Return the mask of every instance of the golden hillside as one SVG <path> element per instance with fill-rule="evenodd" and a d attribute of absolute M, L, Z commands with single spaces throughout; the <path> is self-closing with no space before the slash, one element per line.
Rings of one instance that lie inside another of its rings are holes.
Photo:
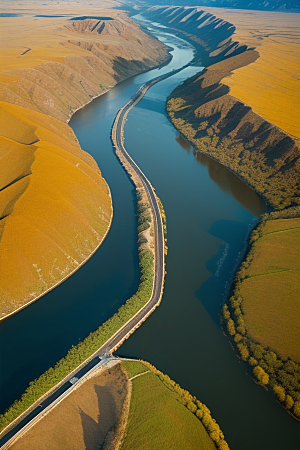
<path fill-rule="evenodd" d="M 107 10 L 115 2 L 105 3 L 106 9 L 101 9 L 101 1 L 86 5 L 82 2 L 52 2 L 44 6 L 37 2 L 27 3 L 23 6 L 14 1 L 1 3 L 0 76 L 0 159 L 1 163 L 0 184 L 0 294 L 2 318 L 38 298 L 78 268 L 100 245 L 108 230 L 112 215 L 112 208 L 109 189 L 92 157 L 81 149 L 73 132 L 67 123 L 73 112 L 123 79 L 163 62 L 168 57 L 164 46 L 141 31 L 138 26 L 121 11 Z M 97 19 L 69 20 L 74 14 L 97 17 Z M 62 12 L 69 17 L 51 17 Z M 11 13 L 21 15 L 16 17 L 2 17 Z"/>
<path fill-rule="evenodd" d="M 288 13 L 255 11 L 235 10 L 216 8 L 204 8 L 213 14 L 233 24 L 236 28 L 232 38 L 238 41 L 241 45 L 245 44 L 249 47 L 255 48 L 259 53 L 259 58 L 254 62 L 244 67 L 233 70 L 233 75 L 224 78 L 221 82 L 230 87 L 230 94 L 239 99 L 251 107 L 253 111 L 294 137 L 300 138 L 299 106 L 300 102 L 300 57 L 299 44 L 300 40 L 299 15 Z"/>

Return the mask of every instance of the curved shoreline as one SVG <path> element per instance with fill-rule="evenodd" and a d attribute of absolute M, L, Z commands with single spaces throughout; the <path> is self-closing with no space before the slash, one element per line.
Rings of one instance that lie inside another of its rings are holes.
<path fill-rule="evenodd" d="M 110 201 L 112 214 L 111 214 L 109 223 L 106 231 L 100 242 L 90 254 L 72 271 L 62 279 L 42 293 L 38 296 L 28 302 L 12 312 L 0 318 L 0 324 L 10 317 L 14 315 L 39 299 L 57 287 L 61 284 L 71 276 L 87 262 L 95 253 L 100 247 L 106 238 L 110 230 L 113 218 L 113 207 L 111 193 L 109 186 L 107 184 Z"/>
<path fill-rule="evenodd" d="M 224 164 L 214 156 L 201 150 L 196 147 L 195 143 L 188 139 L 188 137 L 183 134 L 176 126 L 173 122 L 169 114 L 167 109 L 166 108 L 166 113 L 169 120 L 172 125 L 177 131 L 183 139 L 189 143 L 193 149 L 193 153 L 195 157 L 196 153 L 200 153 L 206 156 L 220 164 L 220 165 L 228 170 L 236 176 L 242 181 L 252 190 L 263 199 L 267 207 L 267 208 L 266 212 L 270 212 L 275 211 L 275 210 L 264 195 L 258 191 L 257 191 L 255 187 L 249 183 L 249 181 L 237 172 L 228 166 L 229 165 Z M 258 220 L 260 220 L 261 216 L 259 216 Z"/>
<path fill-rule="evenodd" d="M 165 272 L 164 251 L 164 232 L 161 214 L 153 187 L 143 173 L 132 159 L 123 146 L 123 127 L 128 112 L 132 108 L 141 100 L 149 88 L 154 84 L 174 74 L 176 70 L 155 78 L 142 85 L 132 99 L 121 108 L 117 114 L 112 131 L 112 141 L 115 135 L 117 147 L 121 144 L 120 152 L 125 155 L 134 170 L 142 175 L 141 181 L 146 191 L 150 195 L 149 199 L 150 203 L 153 207 L 153 221 L 156 226 L 155 253 L 154 277 L 151 296 L 145 305 L 141 308 L 119 329 L 103 344 L 98 349 L 58 383 L 39 398 L 28 408 L 2 430 L 0 434 L 5 443 L 11 438 L 5 439 L 5 435 L 13 431 L 14 426 L 20 425 L 20 421 L 25 421 L 28 414 L 33 413 L 40 403 L 45 400 L 51 395 L 55 396 L 57 390 L 65 384 L 89 363 L 96 358 L 102 358 L 116 350 L 152 313 L 160 303 L 162 295 Z M 43 413 L 44 408 L 37 412 L 34 418 Z M 82 377 L 88 375 L 93 368 L 87 371 Z M 11 435 L 13 436 L 20 431 L 17 431 Z M 121 124 L 118 121 L 122 117 Z M 119 139 L 117 141 L 117 130 Z M 181 71 L 182 67 L 176 71 Z M 146 179 L 146 187 L 144 184 Z"/>
<path fill-rule="evenodd" d="M 111 210 L 111 215 L 109 224 L 105 233 L 100 242 L 88 256 L 74 269 L 67 275 L 45 291 L 40 294 L 28 302 L 19 307 L 15 310 L 9 313 L 4 316 L 0 317 L 0 324 L 22 310 L 29 306 L 33 303 L 38 300 L 61 284 L 74 274 L 93 256 L 103 243 L 107 236 L 110 230 L 113 218 L 113 206 L 111 193 L 110 188 L 104 177 L 108 189 L 108 193 L 110 198 Z M 92 102 L 108 92 L 112 89 L 119 84 L 117 82 L 116 85 L 111 87 L 98 95 L 92 98 L 86 103 L 82 105 L 78 108 L 72 112 L 71 116 L 67 120 L 67 125 L 69 123 L 75 113 L 83 108 Z M 133 77 L 140 75 L 147 72 L 147 71 L 157 69 L 163 67 L 169 63 L 172 58 L 168 49 L 168 55 L 167 59 L 163 62 L 155 66 L 138 73 L 123 80 L 120 83 L 124 81 L 128 80 Z M 84 151 L 81 147 L 79 148 Z"/>

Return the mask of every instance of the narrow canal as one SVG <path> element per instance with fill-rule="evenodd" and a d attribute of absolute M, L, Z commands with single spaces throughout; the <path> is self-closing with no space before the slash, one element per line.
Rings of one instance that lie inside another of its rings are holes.
<path fill-rule="evenodd" d="M 140 104 L 131 111 L 125 126 L 125 146 L 154 186 L 165 207 L 168 224 L 168 239 L 167 274 L 162 304 L 132 337 L 119 349 L 118 354 L 146 359 L 206 403 L 221 426 L 232 450 L 294 449 L 298 441 L 299 425 L 260 387 L 256 385 L 246 373 L 245 365 L 237 359 L 219 326 L 218 312 L 224 299 L 237 263 L 245 248 L 247 235 L 264 209 L 264 203 L 255 193 L 229 171 L 203 155 L 195 157 L 192 150 L 171 125 L 165 113 L 165 100 L 175 86 L 199 70 L 190 66 L 182 72 L 152 87 Z M 116 311 L 137 288 L 139 276 L 136 239 L 136 224 L 133 188 L 112 150 L 110 139 L 110 131 L 116 112 L 136 91 L 141 84 L 157 75 L 185 65 L 193 59 L 193 48 L 187 43 L 161 30 L 155 29 L 158 36 L 173 48 L 173 59 L 165 68 L 148 72 L 122 83 L 75 114 L 70 123 L 82 147 L 96 159 L 111 189 L 114 207 L 114 219 L 108 238 L 87 264 L 60 286 L 0 326 L 2 375 L 1 382 L 1 410 L 5 408 L 24 391 L 27 384 L 63 356 L 71 346 L 81 340 Z"/>

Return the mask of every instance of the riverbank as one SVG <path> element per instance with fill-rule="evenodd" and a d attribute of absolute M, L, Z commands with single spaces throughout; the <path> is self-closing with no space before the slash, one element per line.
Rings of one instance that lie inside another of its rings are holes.
<path fill-rule="evenodd" d="M 207 19 L 199 33 L 198 45 L 211 63 L 224 52 L 224 45 L 228 51 L 222 58 L 176 88 L 169 97 L 167 111 L 173 124 L 185 138 L 193 145 L 195 156 L 203 153 L 216 160 L 235 173 L 268 201 L 272 208 L 279 211 L 265 216 L 263 223 L 267 224 L 272 219 L 273 227 L 280 229 L 282 218 L 287 223 L 290 217 L 299 217 L 299 211 L 292 207 L 299 203 L 299 146 L 297 140 L 253 112 L 250 106 L 231 96 L 227 84 L 234 87 L 235 77 L 230 78 L 231 82 L 226 83 L 233 70 L 240 81 L 244 79 L 244 68 L 260 63 L 260 68 L 265 64 L 266 53 L 258 54 L 255 48 L 249 48 L 255 38 L 232 44 L 232 40 L 238 33 L 230 37 L 230 22 L 222 22 L 216 16 L 194 9 L 177 11 L 171 9 L 159 8 L 150 10 L 151 17 L 156 12 L 164 25 L 179 29 L 183 33 L 192 32 L 195 19 Z M 300 387 L 298 383 L 300 368 L 296 356 L 299 349 L 299 328 L 293 324 L 300 320 L 293 304 L 299 293 L 296 273 L 297 265 L 288 266 L 288 259 L 292 252 L 290 245 L 293 236 L 283 239 L 283 232 L 272 236 L 272 246 L 262 247 L 265 238 L 260 234 L 264 225 L 260 224 L 250 237 L 250 247 L 248 255 L 236 275 L 232 296 L 223 309 L 222 316 L 228 334 L 239 356 L 251 366 L 250 371 L 258 382 L 272 391 L 281 403 L 295 418 L 299 418 L 299 399 Z M 268 276 L 260 276 L 251 282 L 251 268 L 258 265 L 268 268 Z M 211 36 L 212 25 L 219 24 L 228 31 L 229 35 L 221 45 L 222 31 Z M 266 96 L 262 92 L 266 107 L 272 98 L 268 90 Z M 272 267 L 284 272 L 277 276 L 269 274 Z M 274 248 L 280 248 L 281 261 L 275 259 Z M 277 340 L 282 338 L 285 342 L 284 353 Z M 261 30 L 256 30 L 256 40 L 263 34 Z M 241 92 L 247 91 L 247 85 L 240 86 Z M 206 28 L 209 33 L 206 41 L 203 36 Z M 189 38 L 197 41 L 197 33 Z M 238 16 L 242 23 L 242 13 L 237 11 Z M 246 32 L 251 33 L 251 22 Z M 283 300 L 289 304 L 282 308 Z M 284 266 L 291 268 L 293 275 Z M 230 12 L 224 12 L 226 18 Z M 262 42 L 259 47 L 265 49 Z"/>
<path fill-rule="evenodd" d="M 237 271 L 229 298 L 223 307 L 220 316 L 223 327 L 239 357 L 248 364 L 248 370 L 257 382 L 274 394 L 276 398 L 280 403 L 295 419 L 300 420 L 300 384 L 299 309 L 298 305 L 299 291 L 299 244 L 300 212 L 299 207 L 264 215 L 259 224 L 250 236 L 248 250 L 243 262 Z"/>
<path fill-rule="evenodd" d="M 21 399 L 16 401 L 1 417 L 1 429 L 6 432 L 23 419 L 35 408 L 36 404 L 47 392 L 47 397 L 53 391 L 58 389 L 65 381 L 66 377 L 74 375 L 74 371 L 85 365 L 101 351 L 110 352 L 116 350 L 146 319 L 160 303 L 162 295 L 165 271 L 164 260 L 165 241 L 164 243 L 165 230 L 160 211 L 164 214 L 161 202 L 157 203 L 156 195 L 150 183 L 126 151 L 123 144 L 123 132 L 124 122 L 130 109 L 138 103 L 150 86 L 162 78 L 158 78 L 139 89 L 138 93 L 118 112 L 112 130 L 112 140 L 115 146 L 117 155 L 131 178 L 136 188 L 139 219 L 139 255 L 141 274 L 140 283 L 137 291 L 118 311 L 114 316 L 92 333 L 80 344 L 71 348 L 65 358 L 56 363 L 55 368 L 51 368 L 39 378 L 31 382 Z M 149 242 L 145 232 L 149 227 L 155 243 Z"/>
<path fill-rule="evenodd" d="M 56 450 L 70 446 L 79 450 L 86 448 L 86 445 L 103 445 L 106 450 L 131 448 L 140 449 L 180 448 L 188 443 L 193 448 L 197 445 L 206 450 L 229 450 L 228 445 L 220 428 L 212 417 L 208 408 L 167 376 L 148 363 L 134 360 L 108 360 L 91 373 L 88 379 L 76 381 L 68 393 L 29 428 L 23 436 L 19 436 L 9 447 L 16 450 L 39 449 L 47 442 L 48 449 Z M 73 418 L 71 422 L 65 419 L 71 416 Z M 143 430 L 146 422 L 148 431 Z M 182 426 L 178 430 L 178 420 Z"/>
<path fill-rule="evenodd" d="M 9 17 L 9 8 L 6 16 L 0 18 L 5 31 L 0 45 L 4 48 L 2 69 L 0 76 L 0 97 L 2 109 L 2 123 L 6 126 L 0 130 L 2 147 L 5 151 L 6 171 L 2 174 L 1 207 L 1 276 L 1 317 L 2 321 L 31 304 L 66 280 L 88 261 L 104 241 L 111 226 L 113 211 L 110 191 L 94 159 L 81 149 L 73 132 L 67 124 L 74 113 L 98 96 L 102 95 L 117 83 L 135 74 L 168 62 L 170 55 L 164 45 L 141 31 L 139 27 L 122 12 L 104 9 L 102 5 L 88 5 L 93 18 L 97 8 L 99 21 L 94 18 L 72 21 L 72 13 L 78 16 L 78 5 L 71 2 L 65 16 L 49 14 L 47 5 L 34 6 L 19 17 Z M 29 50 L 24 53 L 22 49 L 25 42 Z M 15 50 L 20 46 L 20 54 Z M 143 52 L 139 41 L 143 43 Z"/>
<path fill-rule="evenodd" d="M 200 8 L 176 8 L 152 7 L 144 13 L 146 18 L 158 21 L 171 30 L 176 30 L 194 43 L 197 50 L 197 57 L 206 67 L 202 73 L 194 76 L 176 88 L 169 98 L 167 108 L 173 124 L 195 147 L 199 151 L 215 158 L 222 164 L 231 169 L 245 180 L 276 209 L 282 209 L 299 203 L 299 140 L 290 135 L 253 111 L 249 105 L 231 95 L 230 88 L 226 84 L 233 71 L 242 74 L 244 70 L 248 73 L 248 69 L 257 65 L 267 65 L 271 62 L 265 63 L 266 52 L 259 53 L 260 48 L 264 48 L 264 40 L 258 48 L 253 47 L 253 39 L 248 42 L 247 39 L 239 40 L 241 32 L 236 33 L 234 24 Z M 297 66 L 293 66 L 294 52 L 285 57 L 290 58 L 291 66 L 289 77 L 294 81 L 290 93 L 285 98 L 283 102 L 288 110 L 294 106 L 293 85 L 300 83 L 295 80 Z M 273 78 L 273 90 L 261 88 L 265 104 L 266 109 L 272 108 L 276 76 Z M 291 27 L 290 39 L 294 38 L 295 29 Z M 232 87 L 235 79 L 239 76 L 235 76 L 229 79 Z"/>

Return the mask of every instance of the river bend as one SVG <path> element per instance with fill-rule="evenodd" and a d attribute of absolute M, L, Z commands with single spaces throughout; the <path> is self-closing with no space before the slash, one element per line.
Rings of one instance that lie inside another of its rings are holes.
<path fill-rule="evenodd" d="M 165 114 L 165 102 L 168 95 L 180 82 L 200 70 L 192 66 L 151 88 L 141 102 L 129 113 L 125 128 L 125 144 L 128 151 L 154 186 L 165 207 L 167 217 L 169 250 L 166 262 L 167 273 L 164 294 L 161 305 L 118 351 L 119 355 L 131 356 L 146 359 L 195 395 L 209 407 L 225 434 L 231 450 L 290 450 L 296 448 L 299 436 L 299 424 L 265 391 L 247 375 L 244 363 L 238 360 L 219 326 L 218 313 L 227 293 L 233 273 L 244 251 L 248 234 L 265 208 L 263 201 L 236 176 L 214 161 L 203 155 L 195 157 L 190 146 L 174 129 Z M 173 60 L 164 68 L 147 72 L 122 83 L 75 114 L 70 123 L 82 147 L 96 159 L 111 189 L 114 208 L 114 217 L 111 230 L 103 245 L 83 267 L 61 285 L 27 308 L 7 320 L 0 327 L 1 349 L 1 410 L 5 408 L 24 391 L 29 381 L 38 376 L 65 354 L 70 347 L 86 336 L 114 313 L 137 289 L 139 278 L 135 203 L 133 187 L 112 150 L 110 132 L 115 115 L 122 105 L 126 103 L 142 84 L 155 76 L 186 65 L 194 57 L 191 45 L 152 25 L 152 29 L 158 37 L 172 47 Z"/>

